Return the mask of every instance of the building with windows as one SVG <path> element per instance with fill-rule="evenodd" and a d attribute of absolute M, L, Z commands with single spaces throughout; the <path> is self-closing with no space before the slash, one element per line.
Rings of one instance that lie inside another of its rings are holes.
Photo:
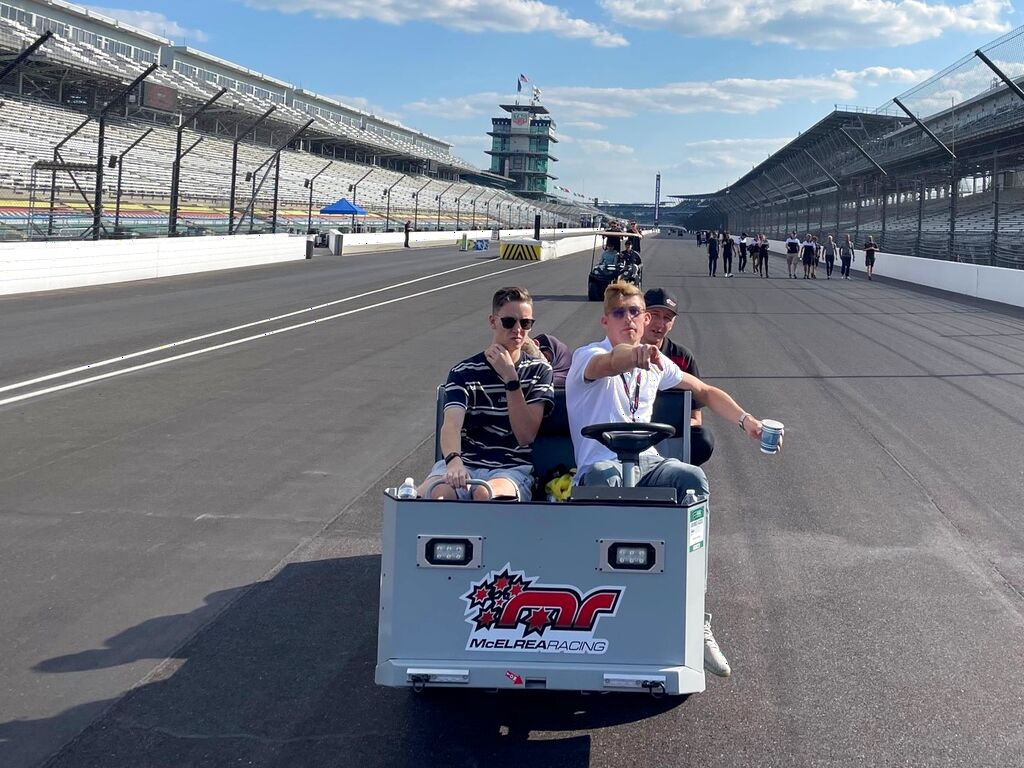
<path fill-rule="evenodd" d="M 492 118 L 492 130 L 487 133 L 492 139 L 492 148 L 486 152 L 491 156 L 491 172 L 513 178 L 516 182 L 510 190 L 519 195 L 537 199 L 547 199 L 551 197 L 550 182 L 558 178 L 549 172 L 557 158 L 550 153 L 551 145 L 558 141 L 555 135 L 556 125 L 547 108 L 534 102 L 526 105 L 514 104 L 499 105 L 508 115 Z"/>

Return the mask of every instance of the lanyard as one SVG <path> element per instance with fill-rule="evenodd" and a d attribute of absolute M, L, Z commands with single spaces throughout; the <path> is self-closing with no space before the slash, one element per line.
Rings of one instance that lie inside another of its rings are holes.
<path fill-rule="evenodd" d="M 633 422 L 636 422 L 636 414 L 639 407 L 642 372 L 637 370 L 632 398 L 629 391 L 629 385 L 624 373 L 620 374 L 620 379 L 622 382 L 627 401 L 627 405 L 630 411 L 630 417 Z"/>

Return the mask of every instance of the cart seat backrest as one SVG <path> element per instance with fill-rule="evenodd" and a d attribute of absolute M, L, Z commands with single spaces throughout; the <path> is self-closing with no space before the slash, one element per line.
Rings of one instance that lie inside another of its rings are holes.
<path fill-rule="evenodd" d="M 533 447 L 534 477 L 543 479 L 555 468 L 561 465 L 567 468 L 575 467 L 574 453 L 569 427 L 564 388 L 556 388 L 554 394 L 554 407 L 543 421 Z M 654 405 L 653 421 L 672 425 L 676 430 L 676 437 L 661 442 L 657 448 L 660 455 L 689 461 L 689 419 L 691 394 L 685 391 L 669 390 L 658 394 Z M 437 393 L 435 443 L 435 460 L 441 458 L 439 436 L 443 415 L 444 396 L 443 387 L 439 387 Z"/>

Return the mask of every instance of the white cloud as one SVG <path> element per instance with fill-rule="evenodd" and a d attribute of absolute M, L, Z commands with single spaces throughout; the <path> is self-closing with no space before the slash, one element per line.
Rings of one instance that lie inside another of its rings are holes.
<path fill-rule="evenodd" d="M 592 118 L 627 118 L 647 113 L 688 114 L 713 112 L 743 114 L 771 109 L 796 101 L 825 102 L 851 102 L 858 94 L 856 78 L 832 75 L 773 79 L 731 78 L 707 82 L 679 82 L 649 87 L 609 88 L 574 86 L 549 86 L 544 88 L 544 103 L 560 118 L 585 122 L 593 122 Z M 495 92 L 481 92 L 459 97 L 444 97 L 433 100 L 424 99 L 404 105 L 404 109 L 451 119 L 465 119 L 493 116 L 499 103 L 506 103 L 510 98 Z"/>
<path fill-rule="evenodd" d="M 382 118 L 397 122 L 401 121 L 402 117 L 399 113 L 391 111 L 379 105 L 372 102 L 365 97 L 330 94 L 329 97 L 338 101 L 346 105 Z"/>
<path fill-rule="evenodd" d="M 832 49 L 849 46 L 866 47 L 896 47 L 935 38 L 948 31 L 963 31 L 977 33 L 1002 33 L 1010 28 L 1003 16 L 1013 11 L 1009 0 L 974 0 L 956 5 L 923 0 L 754 0 L 601 0 L 601 5 L 619 23 L 647 29 L 667 29 L 688 37 L 712 37 L 749 39 L 753 31 L 758 42 L 784 43 L 804 48 Z"/>
<path fill-rule="evenodd" d="M 571 117 L 623 118 L 643 113 L 690 114 L 711 112 L 742 113 L 771 109 L 788 102 L 799 100 L 812 102 L 853 99 L 857 92 L 854 84 L 831 77 L 799 77 L 773 79 L 731 78 L 707 82 L 679 82 L 643 88 L 549 87 L 545 89 L 545 104 Z"/>
<path fill-rule="evenodd" d="M 246 0 L 250 6 L 265 10 L 276 10 L 287 13 L 312 12 L 317 18 L 370 19 L 389 24 L 402 24 L 409 21 L 428 21 L 463 32 L 478 33 L 496 32 L 529 34 L 548 33 L 564 38 L 585 40 L 598 47 L 616 47 L 629 45 L 625 37 L 587 20 L 571 16 L 565 9 L 536 0 Z"/>
<path fill-rule="evenodd" d="M 597 154 L 607 154 L 611 153 L 623 155 L 632 155 L 635 151 L 633 147 L 600 139 L 579 139 L 575 137 L 563 134 L 558 134 L 559 144 L 570 144 L 579 147 L 581 152 L 588 155 Z"/>
<path fill-rule="evenodd" d="M 745 172 L 793 139 L 789 138 L 780 138 L 715 139 L 690 142 L 683 145 L 682 158 L 667 170 L 673 171 L 686 171 L 715 169 L 719 171 L 729 171 L 733 176 L 737 172 Z"/>
<path fill-rule="evenodd" d="M 90 10 L 152 33 L 178 41 L 186 39 L 197 42 L 205 42 L 209 39 L 208 35 L 201 30 L 188 28 L 173 20 L 167 18 L 164 14 L 152 11 L 112 8 L 93 6 L 85 6 Z"/>
<path fill-rule="evenodd" d="M 596 131 L 606 130 L 606 126 L 602 124 L 592 121 L 580 120 L 582 121 L 574 121 L 559 123 L 560 126 L 576 128 L 581 130 Z"/>
<path fill-rule="evenodd" d="M 925 80 L 935 73 L 932 69 L 912 69 L 900 67 L 893 68 L 880 66 L 872 66 L 858 71 L 853 71 L 838 69 L 833 71 L 833 76 L 840 81 L 873 85 L 884 83 L 918 83 Z"/>
<path fill-rule="evenodd" d="M 403 105 L 404 109 L 436 116 L 451 120 L 473 118 L 496 114 L 497 104 L 508 102 L 508 98 L 496 92 L 482 92 L 454 98 L 444 97 L 433 100 L 421 100 Z"/>

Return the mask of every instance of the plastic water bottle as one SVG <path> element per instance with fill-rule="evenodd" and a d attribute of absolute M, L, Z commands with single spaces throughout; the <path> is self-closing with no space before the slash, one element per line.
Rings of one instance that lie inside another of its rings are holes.
<path fill-rule="evenodd" d="M 694 489 L 687 489 L 686 493 L 683 499 L 682 504 L 685 506 L 691 506 L 698 503 L 699 499 Z"/>
<path fill-rule="evenodd" d="M 407 477 L 400 487 L 398 488 L 397 495 L 398 499 L 413 499 L 417 498 L 417 493 L 413 478 Z"/>

